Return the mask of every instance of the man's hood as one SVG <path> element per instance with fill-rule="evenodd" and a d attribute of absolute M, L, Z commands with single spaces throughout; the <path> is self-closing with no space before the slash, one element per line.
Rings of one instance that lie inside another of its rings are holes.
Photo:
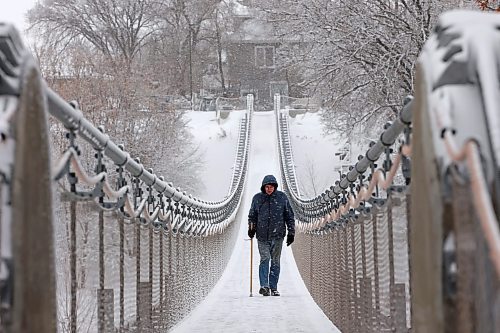
<path fill-rule="evenodd" d="M 275 187 L 275 191 L 277 190 L 278 184 L 276 178 L 272 175 L 266 175 L 262 181 L 261 192 L 265 193 L 265 185 L 272 185 Z"/>

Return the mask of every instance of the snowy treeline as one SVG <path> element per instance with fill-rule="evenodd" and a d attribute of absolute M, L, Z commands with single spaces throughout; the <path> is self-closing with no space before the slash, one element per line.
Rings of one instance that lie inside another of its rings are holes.
<path fill-rule="evenodd" d="M 79 59 L 86 58 L 84 71 L 90 70 L 113 76 L 119 73 L 124 73 L 143 80 L 143 85 L 149 85 L 150 93 L 188 96 L 192 87 L 193 91 L 198 90 L 201 76 L 211 71 L 215 74 L 219 72 L 218 68 L 222 33 L 227 33 L 230 26 L 226 17 L 232 12 L 233 2 L 220 0 L 185 0 L 167 1 L 145 0 L 88 0 L 84 1 L 41 1 L 28 14 L 30 29 L 36 40 L 36 53 L 45 60 L 42 64 L 49 75 L 75 65 L 74 53 L 81 54 Z M 98 68 L 99 64 L 106 68 Z"/>
<path fill-rule="evenodd" d="M 217 76 L 223 92 L 228 88 L 224 70 L 227 63 L 227 38 L 233 31 L 235 14 L 244 12 L 260 16 L 274 25 L 284 44 L 277 49 L 279 60 L 277 66 L 286 68 L 289 77 L 302 77 L 303 81 L 297 86 L 290 86 L 290 91 L 300 94 L 318 96 L 327 112 L 322 113 L 327 131 L 347 133 L 354 130 L 365 132 L 366 127 L 380 129 L 380 123 L 397 115 L 402 105 L 404 96 L 412 94 L 416 59 L 438 16 L 445 10 L 467 7 L 479 9 L 482 3 L 492 6 L 488 1 L 441 0 L 379 0 L 363 2 L 320 0 L 313 1 L 279 0 L 184 0 L 166 1 L 144 0 L 88 0 L 84 1 L 41 1 L 28 14 L 32 34 L 36 37 L 34 49 L 39 59 L 45 76 L 72 93 L 63 96 L 80 100 L 84 111 L 94 114 L 110 110 L 97 118 L 119 118 L 125 112 L 162 107 L 169 109 L 173 105 L 164 96 L 185 96 L 184 102 L 189 106 L 189 98 L 203 87 L 203 75 Z M 170 114 L 169 138 L 181 137 L 182 125 L 175 121 L 175 116 Z"/>

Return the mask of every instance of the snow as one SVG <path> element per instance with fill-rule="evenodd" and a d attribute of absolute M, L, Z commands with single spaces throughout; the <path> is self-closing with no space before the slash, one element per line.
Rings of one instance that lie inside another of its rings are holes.
<path fill-rule="evenodd" d="M 348 167 L 354 164 L 358 155 L 364 155 L 369 146 L 369 142 L 379 140 L 376 138 L 373 139 L 362 136 L 352 136 L 347 144 L 348 138 L 325 134 L 324 128 L 321 122 L 321 111 L 315 112 L 307 112 L 289 117 L 289 130 L 296 174 L 298 181 L 301 195 L 306 198 L 313 198 L 323 192 L 335 183 L 335 181 L 340 179 L 340 170 L 343 174 L 348 171 Z M 336 154 L 341 153 L 346 149 L 347 155 L 345 159 L 341 161 Z"/>
<path fill-rule="evenodd" d="M 426 43 L 419 57 L 419 61 L 427 91 L 429 103 L 438 106 L 430 110 L 434 147 L 438 156 L 442 161 L 441 166 L 441 172 L 445 172 L 450 164 L 454 163 L 448 153 L 439 134 L 445 128 L 459 129 L 453 139 L 457 147 L 461 147 L 469 140 L 476 140 L 483 148 L 491 145 L 491 149 L 483 149 L 482 158 L 491 166 L 493 162 L 500 163 L 500 118 L 497 111 L 500 101 L 497 82 L 499 73 L 497 68 L 498 56 L 498 46 L 492 47 L 498 43 L 498 26 L 500 22 L 500 16 L 490 13 L 457 10 L 445 13 L 440 18 L 440 27 L 446 27 L 446 33 L 442 34 L 433 34 Z M 444 78 L 451 81 L 477 81 L 479 84 L 449 84 L 441 85 L 436 89 L 435 85 L 439 82 L 445 82 Z M 452 64 L 462 64 L 468 71 L 450 70 Z M 487 179 L 492 179 L 496 176 L 491 168 L 486 168 Z M 443 46 L 443 40 L 445 34 L 455 37 Z M 454 47 L 461 52 L 449 53 Z M 464 72 L 463 78 L 456 74 Z"/>
<path fill-rule="evenodd" d="M 282 251 L 280 280 L 278 286 L 281 293 L 280 297 L 264 297 L 258 294 L 258 264 L 259 258 L 256 240 L 253 241 L 253 297 L 250 297 L 250 242 L 246 234 L 247 226 L 247 213 L 250 207 L 252 196 L 259 190 L 263 177 L 268 174 L 273 174 L 280 180 L 274 112 L 255 112 L 252 126 L 250 158 L 246 192 L 243 197 L 242 208 L 237 218 L 240 225 L 239 235 L 232 256 L 222 277 L 203 302 L 198 305 L 186 318 L 173 328 L 172 332 L 178 333 L 187 332 L 327 332 L 339 332 L 313 300 L 300 277 L 291 249 L 285 246 Z M 190 114 L 193 120 L 192 125 L 202 125 L 202 119 L 195 119 L 198 115 Z M 206 135 L 212 137 L 213 133 L 205 127 Z M 209 178 L 217 178 L 216 173 L 211 173 Z M 219 151 L 216 156 L 222 157 L 224 153 Z M 310 133 L 318 130 L 309 128 Z M 216 158 L 210 154 L 210 159 Z M 207 182 L 214 182 L 208 178 Z"/>
<path fill-rule="evenodd" d="M 197 197 L 205 200 L 214 201 L 220 200 L 228 194 L 232 172 L 236 151 L 236 145 L 238 138 L 240 121 L 244 116 L 247 111 L 231 111 L 229 116 L 225 119 L 221 118 L 218 122 L 215 112 L 187 111 L 184 116 L 190 130 L 194 138 L 195 145 L 200 145 L 204 157 L 205 167 L 200 173 L 200 178 L 203 179 L 204 186 L 201 192 L 197 193 Z"/>
<path fill-rule="evenodd" d="M 313 113 L 306 112 L 289 118 L 290 137 L 293 151 L 296 173 L 302 195 L 308 198 L 315 197 L 333 184 L 339 178 L 339 174 L 335 170 L 334 166 L 339 165 L 339 158 L 335 155 L 343 146 L 330 135 L 326 137 L 323 133 L 319 112 Z"/>

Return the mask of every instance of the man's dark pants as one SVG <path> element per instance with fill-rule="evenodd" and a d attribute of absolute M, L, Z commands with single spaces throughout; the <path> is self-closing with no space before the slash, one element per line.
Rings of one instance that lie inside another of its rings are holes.
<path fill-rule="evenodd" d="M 262 287 L 268 287 L 272 290 L 277 290 L 277 286 L 279 278 L 280 270 L 280 259 L 282 248 L 283 242 L 283 238 L 266 241 L 258 241 L 258 245 L 260 257 L 259 273 L 260 285 Z"/>

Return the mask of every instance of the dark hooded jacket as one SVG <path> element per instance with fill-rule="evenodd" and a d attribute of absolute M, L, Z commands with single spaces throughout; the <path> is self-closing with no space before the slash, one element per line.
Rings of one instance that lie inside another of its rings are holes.
<path fill-rule="evenodd" d="M 289 235 L 294 235 L 295 231 L 294 214 L 288 199 L 285 193 L 277 190 L 278 184 L 274 175 L 266 175 L 263 180 L 260 192 L 253 197 L 251 206 L 248 217 L 248 222 L 256 225 L 256 236 L 259 241 L 263 241 L 284 238 L 287 230 Z M 269 184 L 274 185 L 275 189 L 273 193 L 269 196 L 265 191 L 265 185 Z"/>

